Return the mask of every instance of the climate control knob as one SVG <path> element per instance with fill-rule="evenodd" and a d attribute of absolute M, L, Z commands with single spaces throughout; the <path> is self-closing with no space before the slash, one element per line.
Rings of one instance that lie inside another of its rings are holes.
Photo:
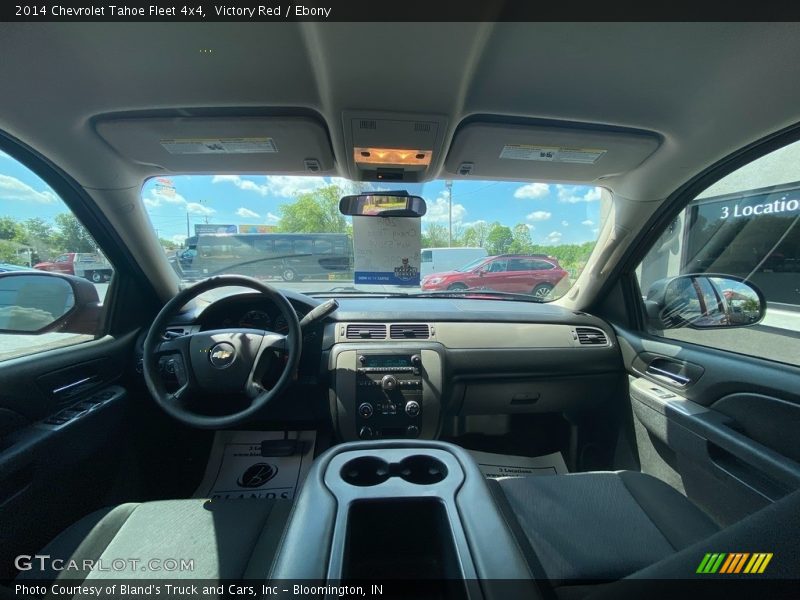
<path fill-rule="evenodd" d="M 405 406 L 405 410 L 406 414 L 410 417 L 415 417 L 419 415 L 420 411 L 420 406 L 418 402 L 412 400 L 412 401 L 407 402 Z"/>
<path fill-rule="evenodd" d="M 418 354 L 413 354 L 410 359 L 412 366 L 416 367 L 420 366 L 422 362 L 421 360 L 421 356 Z"/>
<path fill-rule="evenodd" d="M 375 432 L 373 428 L 369 426 L 364 426 L 360 428 L 358 435 L 360 439 L 373 439 L 375 435 Z"/>
<path fill-rule="evenodd" d="M 398 385 L 398 381 L 396 377 L 392 375 L 384 375 L 381 381 L 381 386 L 383 390 L 390 391 L 396 389 L 397 385 Z"/>
<path fill-rule="evenodd" d="M 373 408 L 371 404 L 365 402 L 361 404 L 358 408 L 358 412 L 361 417 L 365 419 L 369 419 L 373 414 Z"/>

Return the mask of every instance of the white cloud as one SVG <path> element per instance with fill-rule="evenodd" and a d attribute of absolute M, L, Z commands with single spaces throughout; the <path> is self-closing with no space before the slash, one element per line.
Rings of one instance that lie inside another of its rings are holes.
<path fill-rule="evenodd" d="M 558 231 L 553 231 L 547 235 L 545 239 L 546 242 L 555 244 L 560 242 L 563 234 Z"/>
<path fill-rule="evenodd" d="M 276 222 L 280 221 L 280 217 L 270 212 L 268 212 L 266 216 L 268 222 Z"/>
<path fill-rule="evenodd" d="M 205 215 L 210 215 L 216 212 L 213 208 L 208 207 L 196 202 L 188 202 L 186 205 L 186 211 L 192 214 Z"/>
<path fill-rule="evenodd" d="M 563 227 L 567 227 L 569 226 L 569 222 L 565 220 L 563 220 L 562 219 L 561 224 Z"/>
<path fill-rule="evenodd" d="M 585 220 L 580 223 L 585 226 L 593 226 L 594 224 L 594 222 L 592 220 L 588 219 Z"/>
<path fill-rule="evenodd" d="M 542 183 L 531 183 L 516 189 L 514 193 L 514 198 L 525 199 L 532 199 L 546 197 L 550 191 L 549 185 Z"/>
<path fill-rule="evenodd" d="M 259 218 L 259 214 L 251 210 L 244 207 L 240 207 L 236 212 L 237 215 L 244 218 L 253 218 L 251 219 Z"/>
<path fill-rule="evenodd" d="M 535 211 L 527 215 L 526 219 L 533 221 L 544 221 L 550 219 L 552 215 L 552 213 L 545 211 Z"/>
<path fill-rule="evenodd" d="M 436 200 L 427 203 L 427 213 L 422 219 L 427 222 L 438 223 L 449 223 L 449 201 L 443 192 Z M 463 205 L 458 203 L 453 203 L 452 208 L 452 223 L 461 223 L 468 212 Z"/>
<path fill-rule="evenodd" d="M 157 207 L 161 205 L 161 203 L 160 199 L 156 198 L 145 198 L 144 201 L 145 206 L 149 208 L 153 208 Z"/>
<path fill-rule="evenodd" d="M 482 219 L 478 220 L 469 222 L 464 222 L 460 223 L 466 228 L 467 227 L 471 227 L 476 225 L 483 224 L 487 223 L 488 222 Z"/>
<path fill-rule="evenodd" d="M 170 240 L 175 243 L 177 244 L 181 244 L 182 245 L 185 241 L 187 236 L 186 236 L 182 234 L 177 234 L 172 236 L 171 236 Z"/>
<path fill-rule="evenodd" d="M 595 235 L 599 234 L 600 229 L 599 228 L 596 228 L 592 229 L 593 234 L 595 234 Z"/>
<path fill-rule="evenodd" d="M 600 200 L 600 187 L 587 188 L 583 186 L 557 185 L 559 202 L 574 204 L 584 202 L 591 202 Z"/>
<path fill-rule="evenodd" d="M 350 182 L 341 178 L 326 178 L 311 176 L 267 176 L 263 178 L 263 183 L 252 179 L 246 179 L 236 175 L 217 175 L 212 178 L 212 183 L 230 183 L 242 190 L 254 192 L 262 196 L 272 196 L 290 198 L 316 190 L 327 185 L 338 185 L 345 191 L 349 190 L 351 186 Z"/>
<path fill-rule="evenodd" d="M 30 202 L 42 204 L 50 204 L 56 201 L 56 195 L 49 189 L 38 191 L 27 184 L 14 177 L 4 175 L 0 175 L 0 200 L 5 201 L 15 201 Z"/>

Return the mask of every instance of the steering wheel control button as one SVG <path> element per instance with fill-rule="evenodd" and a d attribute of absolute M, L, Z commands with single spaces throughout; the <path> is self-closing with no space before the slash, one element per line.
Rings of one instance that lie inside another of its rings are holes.
<path fill-rule="evenodd" d="M 362 426 L 359 431 L 359 438 L 368 440 L 374 438 L 375 433 L 372 427 L 368 426 Z"/>
<path fill-rule="evenodd" d="M 390 391 L 395 390 L 398 384 L 398 381 L 396 377 L 392 375 L 385 375 L 381 381 L 381 385 L 384 391 Z"/>
<path fill-rule="evenodd" d="M 361 417 L 365 419 L 369 419 L 373 413 L 373 408 L 371 404 L 367 403 L 363 403 L 359 406 L 358 411 Z"/>
<path fill-rule="evenodd" d="M 421 409 L 419 403 L 415 401 L 408 401 L 405 406 L 405 411 L 408 416 L 413 418 L 419 415 Z"/>
<path fill-rule="evenodd" d="M 234 362 L 236 355 L 236 351 L 233 345 L 228 342 L 220 342 L 211 348 L 209 352 L 209 359 L 212 366 L 218 369 L 224 369 L 230 367 Z"/>

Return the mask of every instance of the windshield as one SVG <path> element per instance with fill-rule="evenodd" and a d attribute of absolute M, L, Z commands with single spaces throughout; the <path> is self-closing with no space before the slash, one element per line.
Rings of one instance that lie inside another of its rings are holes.
<path fill-rule="evenodd" d="M 525 296 L 548 302 L 565 294 L 582 270 L 595 244 L 603 217 L 607 213 L 611 194 L 597 187 L 508 181 L 440 180 L 422 184 L 353 183 L 342 179 L 298 176 L 191 175 L 149 179 L 143 187 L 143 201 L 156 234 L 172 267 L 185 285 L 222 273 L 247 275 L 302 293 L 462 294 L 478 289 L 481 298 L 521 299 Z M 421 219 L 342 216 L 338 209 L 340 197 L 349 194 L 402 189 L 426 199 L 428 212 Z M 375 262 L 383 255 L 394 257 L 387 276 L 381 276 Z M 471 270 L 485 261 L 483 268 Z"/>

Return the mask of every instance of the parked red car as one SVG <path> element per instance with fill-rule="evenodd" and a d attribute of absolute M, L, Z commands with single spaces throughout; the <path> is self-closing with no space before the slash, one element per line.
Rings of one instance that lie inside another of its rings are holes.
<path fill-rule="evenodd" d="M 34 265 L 35 269 L 83 277 L 97 283 L 108 281 L 113 273 L 113 269 L 106 259 L 101 254 L 93 253 L 70 253 L 61 254 L 51 262 L 45 261 Z"/>
<path fill-rule="evenodd" d="M 432 274 L 425 277 L 422 282 L 421 287 L 423 291 L 440 290 L 486 289 L 501 291 L 530 294 L 540 297 L 547 296 L 557 283 L 569 275 L 560 266 L 556 258 L 544 255 L 510 255 L 490 256 L 473 262 L 458 270 Z"/>

